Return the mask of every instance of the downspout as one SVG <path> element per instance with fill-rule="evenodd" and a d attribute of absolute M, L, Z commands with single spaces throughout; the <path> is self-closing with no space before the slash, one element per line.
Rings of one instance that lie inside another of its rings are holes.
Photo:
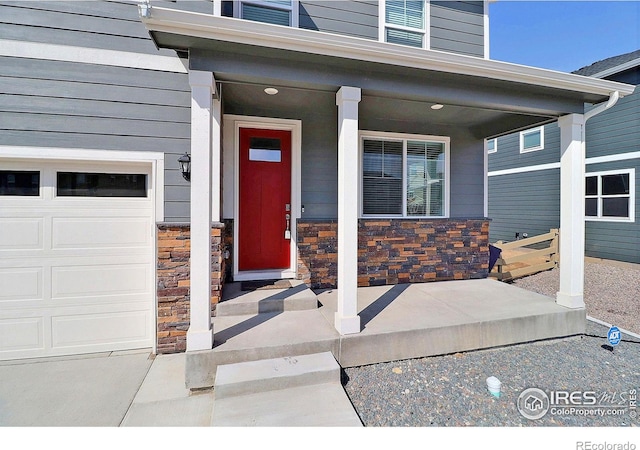
<path fill-rule="evenodd" d="M 610 97 L 608 101 L 597 106 L 593 109 L 589 111 L 584 114 L 584 121 L 586 125 L 587 120 L 611 108 L 616 104 L 620 97 L 620 91 L 615 91 L 610 93 Z"/>

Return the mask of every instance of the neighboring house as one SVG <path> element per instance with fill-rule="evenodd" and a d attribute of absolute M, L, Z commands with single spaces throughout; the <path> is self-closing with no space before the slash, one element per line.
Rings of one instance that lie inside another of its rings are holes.
<path fill-rule="evenodd" d="M 640 130 L 640 93 L 637 88 L 635 93 L 620 100 L 610 109 L 588 121 L 586 127 L 586 154 L 585 203 L 586 237 L 585 252 L 586 256 L 636 263 L 640 263 Z M 489 216 L 492 220 L 490 232 L 491 241 L 512 241 L 524 235 L 533 236 L 560 227 L 560 135 L 557 123 L 551 123 L 544 126 L 501 137 L 488 141 L 489 165 Z M 576 74 L 636 85 L 640 85 L 640 50 L 602 60 L 576 71 Z"/>
<path fill-rule="evenodd" d="M 0 286 L 0 360 L 149 347 L 160 353 L 212 348 L 211 312 L 226 280 L 300 278 L 313 287 L 338 287 L 338 309 L 335 326 L 342 335 L 361 331 L 356 306 L 356 286 L 487 277 L 489 221 L 486 217 L 486 158 L 483 139 L 531 127 L 561 117 L 565 145 L 572 156 L 583 139 L 576 131 L 585 103 L 603 103 L 614 91 L 630 95 L 631 86 L 488 60 L 487 2 L 257 1 L 203 1 L 141 3 L 124 1 L 0 2 Z M 558 303 L 580 308 L 582 292 L 561 286 Z M 190 156 L 190 172 L 181 175 L 178 158 Z"/>

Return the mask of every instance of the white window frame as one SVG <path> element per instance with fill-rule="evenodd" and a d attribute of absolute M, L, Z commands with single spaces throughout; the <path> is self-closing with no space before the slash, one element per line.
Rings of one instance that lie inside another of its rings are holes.
<path fill-rule="evenodd" d="M 430 0 L 424 0 L 424 29 L 420 31 L 419 29 L 392 24 L 386 24 L 386 0 L 379 0 L 378 23 L 379 36 L 378 37 L 380 42 L 386 42 L 386 32 L 387 28 L 398 29 L 396 30 L 407 31 L 418 33 L 422 33 L 424 37 L 423 42 L 423 49 L 430 49 Z M 399 45 L 398 43 L 393 45 Z"/>
<path fill-rule="evenodd" d="M 249 4 L 257 6 L 262 6 L 290 12 L 290 27 L 297 28 L 299 27 L 299 0 L 292 0 L 291 5 L 289 6 L 270 2 L 269 0 L 233 0 L 233 10 L 234 18 L 242 18 L 242 8 L 244 4 Z"/>
<path fill-rule="evenodd" d="M 631 168 L 627 169 L 622 169 L 585 173 L 585 184 L 586 182 L 586 178 L 596 176 L 598 179 L 598 193 L 595 195 L 585 195 L 585 199 L 590 198 L 596 198 L 598 202 L 597 209 L 597 216 L 585 216 L 585 221 L 610 222 L 622 222 L 631 223 L 635 222 L 635 168 Z M 623 174 L 629 174 L 629 194 L 611 195 L 602 195 L 602 188 L 601 177 L 608 175 L 620 175 Z M 625 198 L 629 197 L 629 213 L 628 217 L 620 217 L 602 216 L 602 198 Z"/>
<path fill-rule="evenodd" d="M 432 219 L 449 218 L 450 210 L 450 137 L 446 136 L 423 135 L 413 134 L 370 131 L 359 131 L 359 190 L 358 194 L 359 204 L 359 218 L 386 218 L 419 219 Z M 403 176 L 402 181 L 402 214 L 389 214 L 385 215 L 377 214 L 364 214 L 363 211 L 364 204 L 363 199 L 363 168 L 364 146 L 363 144 L 365 139 L 370 139 L 392 141 L 403 140 L 402 172 Z M 445 155 L 445 174 L 443 211 L 443 215 L 438 216 L 424 215 L 407 215 L 407 141 L 425 141 L 443 143 Z"/>
<path fill-rule="evenodd" d="M 487 154 L 490 154 L 497 153 L 498 144 L 497 139 L 498 138 L 494 138 L 492 139 L 485 139 L 485 149 Z M 489 148 L 489 144 L 492 140 L 493 142 L 493 148 L 491 151 Z"/>
<path fill-rule="evenodd" d="M 526 130 L 520 132 L 519 137 L 519 144 L 520 154 L 525 153 L 537 151 L 544 149 L 544 125 L 539 127 L 533 128 Z M 528 148 L 524 148 L 524 139 L 526 135 L 535 133 L 540 131 L 540 145 L 535 147 Z"/>

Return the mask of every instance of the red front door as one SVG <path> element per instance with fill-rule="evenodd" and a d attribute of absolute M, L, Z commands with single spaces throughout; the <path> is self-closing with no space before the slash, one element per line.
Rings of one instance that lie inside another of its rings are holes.
<path fill-rule="evenodd" d="M 291 131 L 240 128 L 239 200 L 238 247 L 239 256 L 238 267 L 239 271 L 285 269 L 290 269 L 291 189 Z"/>

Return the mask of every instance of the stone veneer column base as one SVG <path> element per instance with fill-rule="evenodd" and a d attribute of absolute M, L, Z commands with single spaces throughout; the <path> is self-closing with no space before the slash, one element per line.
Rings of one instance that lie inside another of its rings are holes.
<path fill-rule="evenodd" d="M 157 229 L 157 354 L 173 353 L 186 351 L 186 335 L 189 328 L 190 312 L 189 302 L 190 276 L 190 225 L 186 223 L 159 223 Z M 223 287 L 226 261 L 224 257 L 225 226 L 220 223 L 212 224 L 212 247 L 211 251 L 212 263 L 212 271 L 211 312 L 215 311 L 215 305 L 220 301 Z"/>

